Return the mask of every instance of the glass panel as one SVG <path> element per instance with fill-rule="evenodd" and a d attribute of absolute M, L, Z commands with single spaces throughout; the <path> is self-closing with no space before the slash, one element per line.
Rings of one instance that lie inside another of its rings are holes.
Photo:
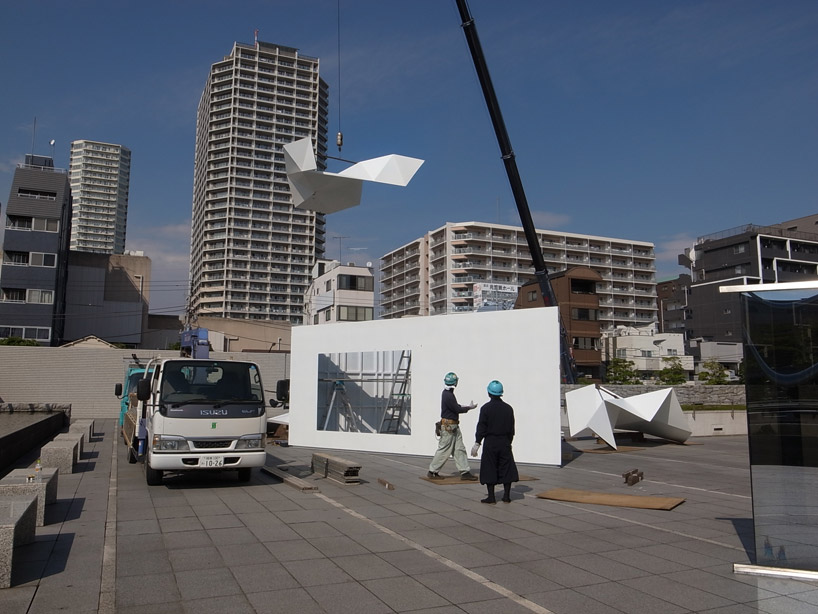
<path fill-rule="evenodd" d="M 818 469 L 818 290 L 803 291 L 772 291 L 743 293 L 745 367 L 748 429 L 754 521 L 756 563 L 760 565 L 795 569 L 818 570 Z"/>

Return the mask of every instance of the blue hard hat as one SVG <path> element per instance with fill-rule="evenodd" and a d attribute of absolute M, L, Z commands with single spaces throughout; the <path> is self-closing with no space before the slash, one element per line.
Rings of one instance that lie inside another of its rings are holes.
<path fill-rule="evenodd" d="M 492 380 L 488 385 L 487 390 L 490 395 L 498 396 L 502 396 L 504 392 L 502 383 L 497 380 Z"/>
<path fill-rule="evenodd" d="M 444 384 L 447 386 L 457 386 L 459 377 L 453 372 L 448 372 L 444 377 Z"/>

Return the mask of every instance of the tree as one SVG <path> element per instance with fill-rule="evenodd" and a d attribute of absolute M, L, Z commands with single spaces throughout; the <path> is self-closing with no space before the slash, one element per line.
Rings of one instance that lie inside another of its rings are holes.
<path fill-rule="evenodd" d="M 687 380 L 687 374 L 684 369 L 682 363 L 681 358 L 677 356 L 663 357 L 662 361 L 665 366 L 656 374 L 658 383 L 665 385 L 677 385 L 684 384 Z"/>
<path fill-rule="evenodd" d="M 41 346 L 36 340 L 30 339 L 25 339 L 18 337 L 12 337 L 0 339 L 0 345 L 15 346 Z"/>
<path fill-rule="evenodd" d="M 608 364 L 606 372 L 606 381 L 610 384 L 641 384 L 635 365 L 632 361 L 620 358 L 613 358 Z"/>
<path fill-rule="evenodd" d="M 698 379 L 707 385 L 724 385 L 728 383 L 728 378 L 724 368 L 718 361 L 712 359 L 702 363 L 700 369 Z"/>

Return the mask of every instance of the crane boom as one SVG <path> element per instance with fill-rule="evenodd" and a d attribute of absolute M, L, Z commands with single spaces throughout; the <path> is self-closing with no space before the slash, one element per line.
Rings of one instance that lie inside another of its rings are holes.
<path fill-rule="evenodd" d="M 474 22 L 465 0 L 456 0 L 463 28 L 492 122 L 501 152 L 503 161 L 521 221 L 539 286 L 546 306 L 557 306 L 557 299 L 549 279 L 547 269 L 534 225 L 510 140 L 493 86 Z M 560 361 L 564 382 L 571 384 L 576 383 L 576 369 L 568 341 L 567 333 L 558 310 L 560 333 Z"/>

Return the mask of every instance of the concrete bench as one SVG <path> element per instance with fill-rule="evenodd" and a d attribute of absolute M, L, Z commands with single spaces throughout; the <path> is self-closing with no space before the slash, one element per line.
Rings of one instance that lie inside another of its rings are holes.
<path fill-rule="evenodd" d="M 11 579 L 14 547 L 34 541 L 37 512 L 37 495 L 32 495 L 4 498 L 0 498 L 0 588 L 8 588 L 11 584 Z"/>
<path fill-rule="evenodd" d="M 79 440 L 75 438 L 73 439 L 63 439 L 55 438 L 54 440 L 45 445 L 41 449 L 40 458 L 42 466 L 46 467 L 57 468 L 62 475 L 72 474 L 79 457 Z"/>
<path fill-rule="evenodd" d="M 54 439 L 54 441 L 61 441 L 68 440 L 77 441 L 78 445 L 77 458 L 81 460 L 84 450 L 84 446 L 86 435 L 82 432 L 70 431 L 67 433 L 59 433 Z"/>
<path fill-rule="evenodd" d="M 84 437 L 85 442 L 90 442 L 94 435 L 94 419 L 84 419 L 82 420 L 76 420 L 71 423 L 69 428 L 69 432 L 80 432 L 84 434 L 85 438 Z"/>
<path fill-rule="evenodd" d="M 56 502 L 58 482 L 59 469 L 43 467 L 41 471 L 41 477 L 39 482 L 29 482 L 29 477 L 36 475 L 35 469 L 31 468 L 14 469 L 0 480 L 0 499 L 33 494 L 37 495 L 38 500 L 37 513 L 37 526 L 44 526 L 44 520 L 45 506 Z"/>

